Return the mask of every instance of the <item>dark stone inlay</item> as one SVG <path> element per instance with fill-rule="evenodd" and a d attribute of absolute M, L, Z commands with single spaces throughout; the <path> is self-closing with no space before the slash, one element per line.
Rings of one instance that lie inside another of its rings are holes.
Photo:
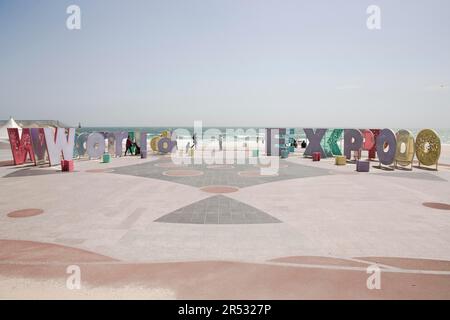
<path fill-rule="evenodd" d="M 256 224 L 277 223 L 281 223 L 281 221 L 274 217 L 258 209 L 233 199 L 221 195 L 217 195 L 194 203 L 174 211 L 155 220 L 155 222 L 178 223 L 203 224 Z"/>
<path fill-rule="evenodd" d="M 280 159 L 280 167 L 278 175 L 262 175 L 256 174 L 253 176 L 242 176 L 237 173 L 244 171 L 259 171 L 254 164 L 234 164 L 232 168 L 224 170 L 207 169 L 212 166 L 206 164 L 198 165 L 187 165 L 179 169 L 187 170 L 191 169 L 194 170 L 203 171 L 203 175 L 193 176 L 172 176 L 161 174 L 168 169 L 157 166 L 158 162 L 167 163 L 167 160 L 160 160 L 155 163 L 155 161 L 115 168 L 114 173 L 157 179 L 179 183 L 199 188 L 214 185 L 226 185 L 241 188 L 265 183 L 298 178 L 316 177 L 327 175 L 331 175 L 329 170 L 321 168 L 291 163 L 286 167 L 284 161 Z"/>

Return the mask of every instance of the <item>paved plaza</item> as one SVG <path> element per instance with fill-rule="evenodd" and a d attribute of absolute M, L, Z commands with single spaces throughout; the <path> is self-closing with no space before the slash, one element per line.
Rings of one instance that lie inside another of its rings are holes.
<path fill-rule="evenodd" d="M 211 165 L 175 165 L 168 156 L 154 155 L 144 159 L 133 157 L 115 158 L 108 164 L 95 160 L 75 160 L 75 172 L 63 173 L 59 167 L 10 166 L 4 163 L 0 168 L 0 181 L 2 193 L 0 200 L 0 295 L 4 295 L 12 280 L 25 285 L 15 288 L 19 298 L 21 290 L 43 282 L 49 296 L 67 293 L 57 286 L 64 285 L 67 264 L 81 265 L 88 293 L 109 297 L 120 296 L 123 287 L 131 286 L 131 297 L 177 298 L 450 298 L 450 210 L 446 207 L 450 202 L 450 167 L 441 165 L 439 172 L 422 169 L 386 171 L 375 168 L 379 163 L 373 162 L 369 173 L 356 173 L 354 164 L 336 167 L 332 158 L 315 163 L 298 153 L 280 162 L 279 174 L 266 176 L 260 174 L 260 166 L 255 164 Z M 377 262 L 383 270 L 383 289 L 378 292 L 366 289 L 367 267 Z"/>

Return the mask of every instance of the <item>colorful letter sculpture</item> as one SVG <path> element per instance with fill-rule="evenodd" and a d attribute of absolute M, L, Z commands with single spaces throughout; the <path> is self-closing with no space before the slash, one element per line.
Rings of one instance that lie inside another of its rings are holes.
<path fill-rule="evenodd" d="M 285 143 L 286 129 L 280 128 L 266 128 L 266 140 L 265 138 L 266 144 L 266 155 L 269 156 L 281 156 L 280 147 L 285 145 Z"/>
<path fill-rule="evenodd" d="M 374 135 L 372 131 L 367 129 L 362 129 L 360 130 L 363 136 L 363 143 L 362 150 L 369 151 L 375 146 L 375 139 Z"/>
<path fill-rule="evenodd" d="M 395 166 L 401 165 L 405 167 L 410 165 L 412 170 L 413 161 L 415 150 L 414 137 L 410 131 L 401 129 L 396 134 L 396 138 L 397 144 L 395 158 Z"/>
<path fill-rule="evenodd" d="M 395 158 L 396 150 L 396 137 L 393 131 L 389 129 L 383 129 L 377 138 L 376 149 L 380 164 L 386 165 L 390 165 L 394 162 Z"/>
<path fill-rule="evenodd" d="M 341 138 L 342 134 L 344 130 L 342 129 L 333 129 L 331 134 L 327 141 L 327 143 L 332 155 L 337 156 L 341 156 L 342 154 L 341 150 L 338 144 L 337 143 Z"/>
<path fill-rule="evenodd" d="M 87 132 L 83 132 L 85 133 L 81 133 L 76 139 L 75 146 L 76 153 L 78 157 L 81 157 L 85 155 L 87 150 L 86 147 L 87 140 L 89 135 Z"/>
<path fill-rule="evenodd" d="M 30 130 L 32 141 L 33 149 L 35 160 L 35 164 L 41 164 L 45 162 L 46 152 L 47 148 L 46 144 L 44 131 L 43 128 L 30 128 Z"/>
<path fill-rule="evenodd" d="M 120 132 L 113 132 L 114 140 L 114 153 L 116 157 L 121 157 L 122 155 L 122 146 L 123 140 L 127 139 L 128 137 L 128 132 L 122 131 Z"/>
<path fill-rule="evenodd" d="M 105 151 L 105 140 L 104 135 L 98 132 L 94 132 L 94 133 L 89 134 L 86 144 L 87 153 L 88 153 L 90 159 L 97 159 L 102 157 Z"/>
<path fill-rule="evenodd" d="M 345 155 L 347 159 L 351 159 L 351 152 L 354 151 L 358 152 L 358 156 L 359 155 L 363 145 L 363 136 L 361 132 L 357 129 L 345 129 L 344 132 L 344 155 Z"/>
<path fill-rule="evenodd" d="M 367 160 L 357 160 L 356 163 L 356 171 L 359 172 L 369 172 L 370 168 L 370 162 Z"/>
<path fill-rule="evenodd" d="M 144 158 L 142 155 L 145 154 L 145 158 L 147 157 L 147 151 L 148 153 L 147 144 L 147 132 L 140 132 L 139 138 L 138 145 L 140 149 L 141 158 Z"/>
<path fill-rule="evenodd" d="M 168 153 L 172 152 L 172 151 L 176 145 L 176 139 L 175 137 L 171 138 L 171 132 L 167 131 L 163 131 L 160 135 L 160 136 L 153 137 L 150 141 L 150 145 L 151 149 L 155 152 L 164 153 Z M 145 140 L 147 139 L 145 136 Z"/>
<path fill-rule="evenodd" d="M 73 159 L 73 154 L 75 134 L 75 128 L 68 128 L 68 135 L 66 135 L 66 129 L 57 127 L 54 134 L 52 128 L 44 128 L 44 132 L 49 160 L 51 166 L 58 165 L 60 164 L 61 154 L 62 154 L 64 159 L 71 160 Z"/>
<path fill-rule="evenodd" d="M 25 163 L 28 155 L 29 155 L 30 160 L 36 163 L 34 154 L 30 129 L 22 129 L 22 137 L 19 136 L 19 130 L 16 128 L 7 128 L 12 153 L 14 162 L 15 165 L 19 165 Z"/>
<path fill-rule="evenodd" d="M 374 135 L 374 139 L 375 143 L 369 151 L 369 159 L 375 159 L 376 157 L 376 144 L 377 138 L 379 135 L 381 130 L 379 129 L 370 129 L 370 130 L 373 134 Z"/>
<path fill-rule="evenodd" d="M 309 128 L 305 128 L 304 130 L 306 137 L 306 138 L 309 142 L 304 152 L 305 157 L 306 156 L 311 156 L 315 152 L 319 152 L 323 158 L 326 158 L 326 154 L 321 145 L 322 138 L 323 138 L 327 131 L 327 129 L 316 129 L 314 132 L 314 129 Z"/>
<path fill-rule="evenodd" d="M 419 167 L 422 163 L 422 165 L 429 166 L 436 165 L 436 171 L 438 167 L 438 161 L 440 156 L 441 150 L 441 142 L 439 137 L 435 131 L 430 129 L 424 129 L 419 132 L 416 137 L 416 155 L 419 162 Z"/>

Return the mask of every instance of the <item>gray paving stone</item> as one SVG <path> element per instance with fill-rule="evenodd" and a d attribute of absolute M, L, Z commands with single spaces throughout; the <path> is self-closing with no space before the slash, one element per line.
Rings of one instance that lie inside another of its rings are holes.
<path fill-rule="evenodd" d="M 219 195 L 210 197 L 176 210 L 157 219 L 155 222 L 176 223 L 209 224 L 255 224 L 276 223 L 280 223 L 281 221 L 270 215 L 260 210 L 248 205 L 222 195 Z"/>

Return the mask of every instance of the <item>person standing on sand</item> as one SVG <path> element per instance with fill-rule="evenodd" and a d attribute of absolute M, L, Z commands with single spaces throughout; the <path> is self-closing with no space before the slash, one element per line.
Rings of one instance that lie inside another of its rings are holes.
<path fill-rule="evenodd" d="M 222 144 L 223 140 L 222 135 L 219 135 L 219 150 L 222 151 Z"/>

